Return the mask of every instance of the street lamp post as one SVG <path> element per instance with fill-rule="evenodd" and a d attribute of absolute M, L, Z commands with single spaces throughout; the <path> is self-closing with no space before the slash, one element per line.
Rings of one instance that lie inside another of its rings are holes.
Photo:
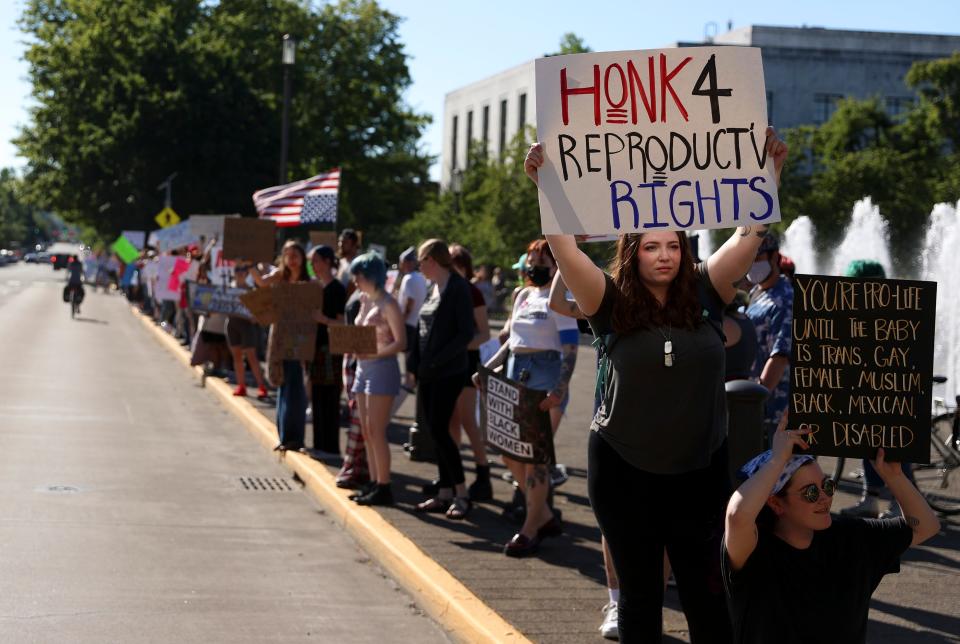
<path fill-rule="evenodd" d="M 281 141 L 281 155 L 279 177 L 279 183 L 284 184 L 287 180 L 287 162 L 289 142 L 289 116 L 291 97 L 291 86 L 290 73 L 295 61 L 295 57 L 297 42 L 296 38 L 290 34 L 284 34 L 282 42 L 283 92 L 282 124 Z"/>

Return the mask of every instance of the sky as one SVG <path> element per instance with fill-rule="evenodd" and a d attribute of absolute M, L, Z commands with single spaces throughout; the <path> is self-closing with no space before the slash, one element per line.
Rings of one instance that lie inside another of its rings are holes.
<path fill-rule="evenodd" d="M 400 26 L 401 41 L 405 44 L 413 82 L 406 95 L 406 101 L 418 111 L 432 115 L 434 120 L 423 136 L 423 149 L 437 156 L 441 150 L 443 96 L 450 91 L 558 49 L 560 37 L 567 32 L 575 32 L 595 51 L 655 48 L 679 41 L 702 41 L 707 30 L 723 33 L 731 21 L 734 28 L 751 25 L 800 26 L 804 25 L 840 29 L 960 34 L 960 0 L 917 0 L 909 4 L 899 0 L 816 0 L 796 2 L 692 0 L 656 4 L 636 1 L 503 0 L 379 0 L 382 6 L 405 19 Z M 28 120 L 29 90 L 23 40 L 16 23 L 25 0 L 0 0 L 0 84 L 7 98 L 0 102 L 0 167 L 21 167 L 25 164 L 9 141 Z M 440 167 L 435 164 L 432 175 L 437 178 Z"/>

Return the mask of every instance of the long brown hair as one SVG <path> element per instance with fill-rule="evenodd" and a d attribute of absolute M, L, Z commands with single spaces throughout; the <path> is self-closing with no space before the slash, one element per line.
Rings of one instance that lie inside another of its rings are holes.
<path fill-rule="evenodd" d="M 288 240 L 283 245 L 277 265 L 281 268 L 284 282 L 289 282 L 291 278 L 292 272 L 291 268 L 287 265 L 285 258 L 285 252 L 289 247 L 299 253 L 301 260 L 300 273 L 294 281 L 309 281 L 309 275 L 306 264 L 307 262 L 306 254 L 302 245 L 297 240 Z"/>
<path fill-rule="evenodd" d="M 681 254 L 678 273 L 669 286 L 666 302 L 663 307 L 642 280 L 639 272 L 638 257 L 642 244 L 643 233 L 623 235 L 618 239 L 616 254 L 610 265 L 609 270 L 620 296 L 615 299 L 612 315 L 612 324 L 615 332 L 620 333 L 666 325 L 693 330 L 703 320 L 697 290 L 697 281 L 692 256 L 686 234 L 678 230 Z"/>

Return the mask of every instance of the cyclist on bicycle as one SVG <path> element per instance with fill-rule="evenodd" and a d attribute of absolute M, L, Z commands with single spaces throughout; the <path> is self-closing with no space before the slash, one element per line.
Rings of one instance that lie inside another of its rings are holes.
<path fill-rule="evenodd" d="M 760 643 L 865 642 L 870 597 L 885 574 L 899 572 L 899 556 L 910 546 L 924 542 L 939 532 L 939 521 L 923 497 L 904 475 L 899 463 L 887 462 L 881 447 L 873 465 L 904 511 L 900 518 L 883 520 L 846 517 L 831 518 L 830 509 L 835 486 L 810 454 L 793 455 L 794 447 L 804 451 L 808 446 L 804 438 L 810 429 L 786 430 L 786 415 L 775 432 L 772 448 L 749 462 L 741 470 L 748 478 L 733 495 L 727 507 L 722 563 L 724 582 L 736 643 Z"/>
<path fill-rule="evenodd" d="M 69 261 L 67 269 L 67 285 L 65 289 L 65 301 L 69 303 L 73 302 L 73 293 L 77 292 L 77 313 L 79 313 L 79 302 L 82 301 L 85 293 L 83 287 L 84 278 L 83 263 L 77 256 L 72 256 Z"/>

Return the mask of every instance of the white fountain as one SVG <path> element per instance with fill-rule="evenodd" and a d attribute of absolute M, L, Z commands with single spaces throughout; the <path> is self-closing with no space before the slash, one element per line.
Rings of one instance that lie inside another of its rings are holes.
<path fill-rule="evenodd" d="M 893 272 L 889 249 L 888 223 L 882 217 L 877 206 L 873 205 L 870 196 L 856 202 L 850 221 L 846 228 L 841 243 L 833 253 L 833 260 L 828 274 L 842 276 L 852 260 L 874 260 L 882 265 L 888 277 L 900 277 Z"/>
<path fill-rule="evenodd" d="M 960 201 L 955 205 L 944 203 L 937 204 L 932 211 L 921 256 L 921 279 L 937 282 L 937 310 L 934 352 L 934 373 L 948 377 L 944 393 L 948 404 L 952 404 L 955 396 L 960 390 L 960 385 L 957 381 L 960 376 L 960 215 Z"/>
<path fill-rule="evenodd" d="M 816 274 L 818 270 L 818 263 L 814 245 L 815 233 L 813 222 L 805 214 L 795 219 L 784 232 L 781 242 L 781 253 L 792 260 L 796 268 L 796 272 L 806 274 Z"/>

